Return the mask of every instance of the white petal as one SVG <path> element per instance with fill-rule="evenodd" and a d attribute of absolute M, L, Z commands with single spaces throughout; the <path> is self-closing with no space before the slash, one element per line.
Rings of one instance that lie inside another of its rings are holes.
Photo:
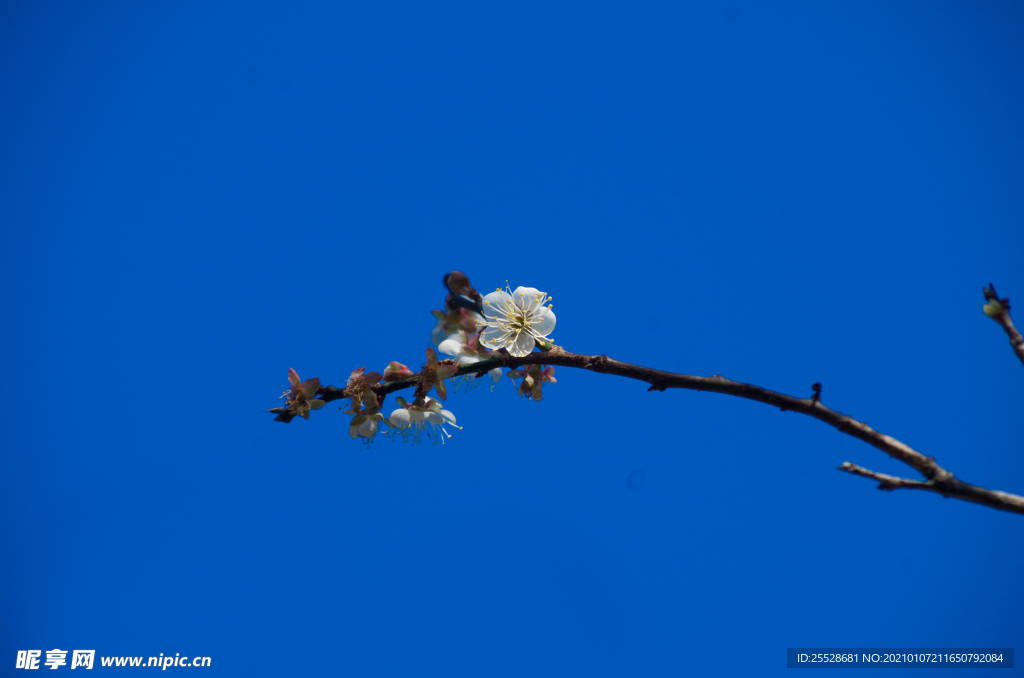
<path fill-rule="evenodd" d="M 534 311 L 540 307 L 540 300 L 544 297 L 543 293 L 539 292 L 536 288 L 519 286 L 513 293 L 513 302 L 520 308 L 530 312 Z"/>
<path fill-rule="evenodd" d="M 433 346 L 437 346 L 446 339 L 449 335 L 448 331 L 445 328 L 443 323 L 440 323 L 432 330 L 430 339 Z"/>
<path fill-rule="evenodd" d="M 358 434 L 368 438 L 373 436 L 377 429 L 377 422 L 369 419 L 362 423 L 357 429 Z"/>
<path fill-rule="evenodd" d="M 489 372 L 492 383 L 498 383 L 502 377 L 502 372 L 500 367 L 496 367 Z"/>
<path fill-rule="evenodd" d="M 498 290 L 487 295 L 483 299 L 483 309 L 485 317 L 489 320 L 495 318 L 504 318 L 507 312 L 506 308 L 513 300 L 505 290 Z"/>
<path fill-rule="evenodd" d="M 518 357 L 524 356 L 531 352 L 535 345 L 535 341 L 533 337 L 526 332 L 521 332 L 512 344 L 508 345 L 508 350 L 511 355 Z"/>
<path fill-rule="evenodd" d="M 409 426 L 411 422 L 411 418 L 409 410 L 403 409 L 398 409 L 392 412 L 388 419 L 389 424 L 398 428 L 405 428 Z"/>
<path fill-rule="evenodd" d="M 438 350 L 442 353 L 453 356 L 458 356 L 462 354 L 462 341 L 460 335 L 455 334 L 450 336 L 438 345 Z"/>
<path fill-rule="evenodd" d="M 536 320 L 532 319 L 530 329 L 538 336 L 545 337 L 551 333 L 554 329 L 556 321 L 555 315 L 551 309 L 543 307 L 539 316 Z"/>
<path fill-rule="evenodd" d="M 441 410 L 440 415 L 450 424 L 455 425 L 456 421 L 455 415 L 451 412 L 447 410 Z"/>
<path fill-rule="evenodd" d="M 510 338 L 509 333 L 497 327 L 488 327 L 482 334 L 481 341 L 486 348 L 493 350 L 506 346 Z"/>
<path fill-rule="evenodd" d="M 436 425 L 441 426 L 445 423 L 445 419 L 442 415 L 436 412 L 427 412 L 425 416 L 426 421 L 432 423 Z"/>

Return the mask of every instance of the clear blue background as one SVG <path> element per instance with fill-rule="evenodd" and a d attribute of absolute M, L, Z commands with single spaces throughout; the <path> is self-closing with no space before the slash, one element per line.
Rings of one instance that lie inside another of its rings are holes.
<path fill-rule="evenodd" d="M 826 403 L 910 444 L 971 483 L 1024 494 L 1024 373 L 999 327 L 980 312 L 986 282 L 1024 306 L 1024 10 L 1018 2 L 948 2 L 505 5 L 5 2 L 0 10 L 0 261 L 3 290 L 0 494 L 0 669 L 12 672 L 17 649 L 96 648 L 98 655 L 211 655 L 210 675 L 497 676 L 781 675 L 787 646 L 1024 646 L 1024 517 L 923 493 L 885 493 L 835 468 L 844 461 L 913 477 L 912 470 L 814 420 L 735 398 L 691 392 L 646 393 L 646 384 L 560 368 L 542 404 L 519 399 L 510 384 L 448 397 L 462 429 L 442 448 L 376 440 L 369 449 L 347 437 L 347 417 L 332 406 L 285 426 L 271 420 L 288 368 L 339 385 L 356 366 L 421 365 L 445 271 L 464 270 L 478 288 L 531 285 L 555 296 L 556 342 L 569 349 L 697 375 L 720 374 L 806 398 L 819 380 Z M 633 490 L 626 480 L 638 468 L 647 482 Z"/>

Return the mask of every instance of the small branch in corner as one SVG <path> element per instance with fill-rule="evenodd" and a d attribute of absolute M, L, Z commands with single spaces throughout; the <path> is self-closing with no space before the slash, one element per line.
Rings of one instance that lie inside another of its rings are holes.
<path fill-rule="evenodd" d="M 837 469 L 850 473 L 875 480 L 880 483 L 877 489 L 889 491 L 902 488 L 934 490 L 930 483 L 897 477 L 886 474 L 874 472 L 850 462 L 845 462 Z"/>

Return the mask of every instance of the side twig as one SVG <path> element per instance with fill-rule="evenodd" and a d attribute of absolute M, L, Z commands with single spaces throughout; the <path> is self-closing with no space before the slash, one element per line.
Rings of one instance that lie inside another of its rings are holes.
<path fill-rule="evenodd" d="M 1000 300 L 991 282 L 988 288 L 982 288 L 987 303 L 984 307 L 984 313 L 1000 324 L 1008 336 L 1012 349 L 1020 360 L 1024 364 L 1024 338 L 1013 324 L 1010 315 L 1009 297 Z"/>

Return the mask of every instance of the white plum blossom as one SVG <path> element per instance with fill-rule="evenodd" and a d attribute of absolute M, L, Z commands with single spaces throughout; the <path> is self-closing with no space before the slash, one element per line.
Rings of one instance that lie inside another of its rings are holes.
<path fill-rule="evenodd" d="M 551 297 L 533 287 L 519 287 L 511 293 L 506 286 L 506 290 L 498 289 L 483 298 L 483 309 L 486 322 L 477 326 L 482 329 L 481 344 L 488 349 L 497 350 L 504 347 L 513 356 L 520 357 L 529 354 L 533 349 L 537 341 L 546 341 L 549 334 L 554 330 L 556 319 L 550 304 Z"/>
<path fill-rule="evenodd" d="M 452 356 L 461 364 L 474 364 L 491 356 L 481 344 L 478 335 L 468 336 L 466 332 L 461 331 L 451 335 L 441 342 L 437 349 L 441 352 Z M 496 367 L 489 371 L 492 384 L 498 383 L 503 375 L 500 367 Z"/>
<path fill-rule="evenodd" d="M 462 427 L 456 425 L 455 415 L 449 411 L 441 408 L 440 403 L 435 399 L 418 400 L 408 406 L 402 397 L 395 398 L 402 407 L 393 411 L 387 420 L 391 430 L 388 435 L 393 436 L 397 432 L 405 439 L 412 438 L 413 444 L 421 443 L 424 431 L 437 445 L 438 439 L 443 445 L 446 437 L 451 438 L 445 426 L 450 425 L 461 430 Z"/>
<path fill-rule="evenodd" d="M 352 437 L 360 437 L 368 441 L 372 440 L 378 428 L 378 422 L 372 419 L 367 419 L 355 428 L 355 435 Z"/>

